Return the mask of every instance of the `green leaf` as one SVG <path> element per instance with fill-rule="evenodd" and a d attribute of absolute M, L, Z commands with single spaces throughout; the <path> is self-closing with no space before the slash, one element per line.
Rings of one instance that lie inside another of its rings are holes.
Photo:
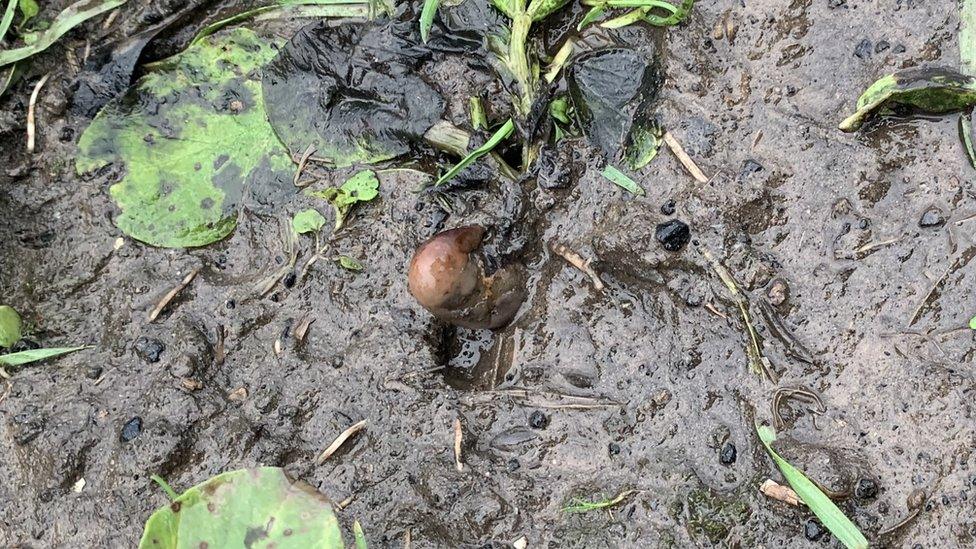
<path fill-rule="evenodd" d="M 636 121 L 630 132 L 624 151 L 627 164 L 632 170 L 639 170 L 647 166 L 656 156 L 663 141 L 664 128 L 653 119 L 644 119 Z"/>
<path fill-rule="evenodd" d="M 800 498 L 830 532 L 849 549 L 865 549 L 869 546 L 866 538 L 858 529 L 815 484 L 794 467 L 781 457 L 772 448 L 770 444 L 776 440 L 776 433 L 768 426 L 761 426 L 757 424 L 756 428 L 759 437 L 768 452 L 782 472 L 786 480 Z"/>
<path fill-rule="evenodd" d="M 538 22 L 543 20 L 566 5 L 570 0 L 531 0 L 527 13 L 533 21 Z"/>
<path fill-rule="evenodd" d="M 0 347 L 9 348 L 22 338 L 22 323 L 19 314 L 11 307 L 3 304 L 0 308 Z"/>
<path fill-rule="evenodd" d="M 4 51 L 0 51 L 0 67 L 29 57 L 46 49 L 53 44 L 63 35 L 78 25 L 91 18 L 123 5 L 127 0 L 81 0 L 67 8 L 58 15 L 47 30 L 43 32 L 33 44 L 19 48 Z"/>
<path fill-rule="evenodd" d="M 601 3 L 593 6 L 590 9 L 583 17 L 577 26 L 577 31 L 582 31 L 584 28 L 603 16 L 606 10 L 606 5 Z"/>
<path fill-rule="evenodd" d="M 475 130 L 479 130 L 488 125 L 487 119 L 482 102 L 479 97 L 475 96 L 469 97 L 469 108 L 472 127 Z"/>
<path fill-rule="evenodd" d="M 517 4 L 517 0 L 491 0 L 492 4 L 501 12 L 511 19 L 513 19 L 517 16 L 519 12 Z"/>
<path fill-rule="evenodd" d="M 601 173 L 605 178 L 624 189 L 635 195 L 644 196 L 645 194 L 644 190 L 634 181 L 628 176 L 612 165 L 607 165 Z"/>
<path fill-rule="evenodd" d="M 20 11 L 22 16 L 22 20 L 20 24 L 20 28 L 24 26 L 39 13 L 40 9 L 36 1 L 34 0 L 20 0 L 19 5 Z"/>
<path fill-rule="evenodd" d="M 499 144 L 511 135 L 514 131 L 515 126 L 513 121 L 510 119 L 493 134 L 485 144 L 470 153 L 457 164 L 436 180 L 434 186 L 436 187 L 452 179 L 465 168 L 472 163 L 493 150 Z"/>
<path fill-rule="evenodd" d="M 256 203 L 273 204 L 271 197 L 290 188 L 295 165 L 267 121 L 258 69 L 276 55 L 278 48 L 248 29 L 238 28 L 208 38 L 174 57 L 155 64 L 155 71 L 142 78 L 129 93 L 105 106 L 79 140 L 76 167 L 79 175 L 112 164 L 125 169 L 123 177 L 108 190 L 121 211 L 114 222 L 124 233 L 150 245 L 173 248 L 203 246 L 222 239 L 234 230 L 246 193 L 260 198 Z"/>
<path fill-rule="evenodd" d="M 345 255 L 341 255 L 337 257 L 337 259 L 341 266 L 346 269 L 352 271 L 362 271 L 364 267 L 360 262 L 353 258 Z"/>
<path fill-rule="evenodd" d="M 306 191 L 310 195 L 326 199 L 334 207 L 336 216 L 335 227 L 336 232 L 342 228 L 353 206 L 360 202 L 368 202 L 378 196 L 379 180 L 374 172 L 370 170 L 361 170 L 345 181 L 340 188 L 330 188 L 318 191 Z"/>
<path fill-rule="evenodd" d="M 929 113 L 938 114 L 961 110 L 976 104 L 976 78 L 943 68 L 914 68 L 903 70 L 881 78 L 866 89 L 858 99 L 855 113 L 845 119 L 839 126 L 842 131 L 851 132 L 860 128 L 867 118 L 876 115 L 885 115 L 894 109 L 903 110 L 909 109 Z"/>
<path fill-rule="evenodd" d="M 672 26 L 678 24 L 688 17 L 693 7 L 694 0 L 682 0 L 681 4 L 676 5 L 660 0 L 608 0 L 607 5 L 614 8 L 619 7 L 635 7 L 636 9 L 624 15 L 605 22 L 600 25 L 605 28 L 620 28 L 640 21 L 655 26 Z M 664 16 L 655 12 L 655 10 L 664 12 Z"/>
<path fill-rule="evenodd" d="M 429 34 L 433 24 L 434 19 L 440 4 L 440 0 L 424 0 L 424 2 L 420 18 L 420 29 L 422 41 L 426 44 L 428 42 Z"/>
<path fill-rule="evenodd" d="M 306 209 L 294 215 L 292 222 L 293 231 L 297 234 L 316 233 L 323 227 L 326 221 L 324 217 L 315 209 Z"/>
<path fill-rule="evenodd" d="M 360 523 L 358 520 L 356 520 L 353 527 L 354 531 L 354 537 L 355 545 L 356 549 L 368 549 L 367 544 L 364 532 Z"/>
<path fill-rule="evenodd" d="M 59 356 L 88 348 L 87 346 L 79 346 L 75 347 L 47 348 L 37 349 L 2 355 L 0 355 L 0 365 L 18 366 Z"/>
<path fill-rule="evenodd" d="M 564 96 L 561 96 L 551 101 L 549 105 L 549 113 L 552 118 L 562 123 L 568 125 L 572 123 L 569 115 L 570 107 L 568 99 Z"/>
<path fill-rule="evenodd" d="M 975 316 L 969 321 L 969 325 L 970 329 L 975 330 L 976 330 L 976 316 Z"/>
<path fill-rule="evenodd" d="M 18 0 L 8 0 L 7 6 L 0 21 L 0 42 L 3 39 L 11 24 L 15 14 L 18 3 Z"/>
<path fill-rule="evenodd" d="M 224 473 L 191 488 L 153 513 L 148 520 L 139 545 L 140 549 L 176 549 L 206 547 L 213 549 L 274 546 L 280 549 L 340 549 L 344 546 L 337 519 L 329 500 L 303 483 L 291 481 L 279 467 L 261 467 Z"/>

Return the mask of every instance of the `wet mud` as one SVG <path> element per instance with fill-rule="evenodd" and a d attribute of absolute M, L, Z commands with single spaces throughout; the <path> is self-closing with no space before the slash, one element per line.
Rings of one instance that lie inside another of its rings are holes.
<path fill-rule="evenodd" d="M 70 108 L 87 35 L 76 30 L 35 62 L 26 77 L 0 100 L 0 297 L 24 316 L 31 342 L 47 346 L 87 343 L 89 350 L 15 371 L 0 399 L 0 545 L 30 547 L 134 547 L 148 515 L 167 500 L 148 475 L 161 474 L 178 491 L 232 468 L 278 465 L 345 507 L 338 513 L 345 528 L 360 520 L 372 547 L 401 547 L 408 533 L 414 547 L 507 547 L 524 535 L 530 547 L 837 546 L 807 511 L 769 499 L 757 490 L 765 478 L 782 479 L 755 436 L 754 422 L 780 422 L 779 452 L 822 484 L 870 540 L 887 547 L 960 547 L 976 545 L 975 333 L 965 327 L 976 310 L 976 193 L 953 116 L 887 121 L 850 135 L 836 129 L 864 87 L 891 70 L 929 64 L 957 66 L 957 2 L 798 0 L 699 3 L 686 24 L 667 30 L 586 31 L 593 45 L 634 45 L 654 52 L 664 76 L 653 111 L 710 178 L 698 184 L 665 147 L 638 179 L 647 196 L 634 197 L 602 178 L 600 154 L 577 139 L 552 149 L 552 169 L 515 181 L 488 175 L 481 184 L 448 188 L 449 214 L 432 193 L 416 193 L 426 176 L 410 171 L 380 171 L 380 198 L 358 209 L 332 245 L 366 266 L 357 274 L 320 260 L 301 281 L 289 276 L 264 298 L 255 290 L 289 259 L 284 240 L 288 214 L 317 203 L 297 192 L 272 208 L 245 208 L 231 237 L 205 248 L 167 251 L 124 238 L 112 221 L 118 213 L 107 192 L 114 174 L 75 175 L 73 160 L 91 112 Z M 450 327 L 436 321 L 408 293 L 406 273 L 415 248 L 438 231 L 471 224 L 486 225 L 486 268 L 517 261 L 527 269 L 526 301 L 511 324 L 495 331 Z M 124 41 L 177 12 L 196 26 L 210 22 L 226 4 L 203 15 L 180 1 L 126 6 L 109 33 L 92 21 L 90 39 Z M 454 58 L 419 74 L 446 99 L 444 116 L 459 127 L 467 124 L 467 87 Z M 750 371 L 748 330 L 708 254 L 724 265 L 742 288 L 774 382 Z M 39 103 L 38 152 L 26 153 L 24 120 L 32 84 L 53 70 Z M 534 33 L 552 54 L 583 13 L 575 6 Z M 689 225 L 692 240 L 679 251 L 667 251 L 656 238 L 657 226 L 675 218 Z M 603 291 L 551 250 L 557 242 L 592 260 L 606 287 Z M 189 40 L 189 23 L 150 42 L 142 61 L 161 58 Z M 471 38 L 489 23 L 474 8 L 434 27 Z M 572 498 L 612 497 L 636 491 L 610 512 L 565 513 Z M 320 466 L 314 459 L 343 430 L 364 419 L 368 426 Z M 200 273 L 153 322 L 147 314 L 194 268 Z M 455 419 L 464 426 L 460 472 L 453 449 Z M 802 387 L 824 405 L 779 392 Z M 480 74 L 484 61 L 473 57 L 460 65 Z M 310 241 L 299 241 L 300 258 L 311 256 Z M 917 508 L 916 519 L 887 533 Z M 429 159 L 412 167 L 435 171 Z M 304 340 L 294 336 L 310 320 Z"/>

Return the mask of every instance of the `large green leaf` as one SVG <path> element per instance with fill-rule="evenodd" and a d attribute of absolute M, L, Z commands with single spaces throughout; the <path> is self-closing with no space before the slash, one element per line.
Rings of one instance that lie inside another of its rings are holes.
<path fill-rule="evenodd" d="M 176 56 L 158 63 L 155 71 L 142 78 L 128 94 L 106 106 L 81 137 L 76 165 L 79 174 L 114 164 L 124 166 L 125 176 L 109 190 L 122 213 L 114 221 L 123 232 L 148 244 L 165 247 L 199 247 L 221 239 L 233 231 L 246 193 L 267 195 L 290 186 L 294 165 L 266 119 L 259 69 L 277 54 L 277 46 L 247 29 L 240 28 L 208 37 Z"/>
<path fill-rule="evenodd" d="M 242 547 L 288 549 L 340 549 L 344 547 L 337 519 L 328 500 L 312 488 L 300 482 L 295 482 L 286 477 L 282 469 L 273 467 L 262 467 L 223 473 L 189 489 L 173 501 L 154 512 L 146 523 L 139 549 L 237 549 Z"/>
<path fill-rule="evenodd" d="M 883 77 L 875 82 L 862 93 L 856 104 L 856 112 L 841 122 L 839 127 L 842 131 L 849 132 L 859 129 L 867 119 L 873 116 L 893 113 L 920 112 L 938 114 L 961 110 L 976 105 L 976 78 L 945 68 L 914 68 L 903 70 Z"/>
<path fill-rule="evenodd" d="M 18 313 L 11 307 L 3 304 L 0 308 L 0 347 L 8 348 L 15 344 L 22 336 L 21 332 L 22 328 L 21 319 Z"/>

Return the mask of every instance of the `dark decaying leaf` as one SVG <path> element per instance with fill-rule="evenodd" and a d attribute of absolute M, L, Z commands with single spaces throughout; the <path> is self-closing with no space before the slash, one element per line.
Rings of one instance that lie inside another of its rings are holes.
<path fill-rule="evenodd" d="M 419 66 L 431 53 L 417 42 L 417 28 L 414 22 L 393 21 L 384 24 L 345 22 L 341 25 L 331 25 L 326 22 L 310 25 L 298 32 L 265 70 L 263 81 L 265 103 L 270 120 L 277 134 L 293 154 L 300 155 L 310 144 L 317 149 L 316 155 L 327 158 L 340 167 L 360 163 L 375 163 L 402 155 L 440 118 L 445 104 L 435 90 L 417 75 Z"/>
<path fill-rule="evenodd" d="M 614 159 L 620 159 L 628 142 L 639 140 L 643 143 L 643 137 L 631 134 L 635 129 L 635 121 L 651 118 L 651 110 L 662 81 L 662 76 L 658 66 L 650 56 L 632 49 L 622 48 L 610 48 L 595 51 L 582 55 L 575 60 L 568 75 L 568 85 L 575 112 L 581 128 L 590 142 Z"/>
<path fill-rule="evenodd" d="M 855 112 L 840 124 L 840 129 L 848 132 L 858 130 L 868 118 L 876 115 L 895 114 L 909 114 L 916 112 L 939 114 L 961 110 L 976 104 L 976 79 L 946 68 L 911 68 L 883 77 L 870 86 L 858 99 Z"/>
<path fill-rule="evenodd" d="M 122 211 L 115 219 L 116 225 L 127 234 L 143 242 L 160 247 L 200 247 L 225 237 L 233 230 L 246 196 L 266 205 L 291 186 L 294 165 L 268 123 L 261 96 L 259 69 L 277 53 L 273 43 L 246 29 L 240 28 L 210 37 L 173 58 L 161 62 L 127 94 L 107 104 L 80 138 L 76 168 L 79 173 L 90 172 L 111 164 L 125 173 L 121 180 L 110 188 L 110 195 Z"/>
<path fill-rule="evenodd" d="M 154 512 L 147 522 L 140 544 L 140 549 L 170 549 L 208 547 L 212 549 L 238 547 L 275 547 L 279 549 L 340 549 L 344 546 L 337 519 L 329 501 L 308 485 L 290 480 L 279 467 L 262 467 L 223 473 L 189 489 L 173 501 Z"/>

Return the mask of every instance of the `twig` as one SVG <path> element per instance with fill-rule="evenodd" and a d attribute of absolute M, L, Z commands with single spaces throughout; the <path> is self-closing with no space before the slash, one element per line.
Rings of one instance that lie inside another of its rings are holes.
<path fill-rule="evenodd" d="M 454 452 L 456 468 L 458 472 L 463 472 L 463 465 L 461 459 L 461 447 L 463 435 L 460 418 L 455 418 L 454 423 Z"/>
<path fill-rule="evenodd" d="M 36 125 L 36 105 L 41 89 L 48 80 L 52 73 L 47 73 L 36 84 L 30 97 L 27 118 L 27 149 L 28 153 L 33 153 L 35 149 Z"/>
<path fill-rule="evenodd" d="M 909 327 L 913 325 L 918 319 L 921 314 L 923 309 L 934 293 L 956 266 L 958 264 L 959 258 L 957 257 L 946 270 L 935 282 L 930 288 L 925 297 L 917 306 L 908 324 Z"/>
<path fill-rule="evenodd" d="M 186 275 L 178 285 L 165 294 L 148 316 L 148 321 L 153 322 L 161 313 L 166 306 L 184 289 L 191 283 L 199 272 L 200 268 L 195 268 Z"/>
<path fill-rule="evenodd" d="M 794 506 L 799 506 L 802 502 L 794 490 L 788 486 L 781 485 L 770 479 L 766 479 L 760 487 L 761 492 L 768 497 Z"/>
<path fill-rule="evenodd" d="M 293 180 L 294 186 L 299 187 L 305 186 L 312 182 L 310 181 L 304 184 L 300 184 L 300 179 L 309 160 L 316 151 L 314 144 L 309 144 L 308 146 L 300 158 L 298 164 Z"/>
<path fill-rule="evenodd" d="M 217 365 L 222 365 L 226 358 L 225 337 L 226 339 L 226 328 L 222 325 L 218 325 L 216 332 L 216 343 L 214 347 L 214 363 Z"/>
<path fill-rule="evenodd" d="M 726 314 L 718 310 L 713 304 L 709 302 L 710 303 L 706 303 L 704 307 L 709 311 L 719 317 L 723 319 L 727 319 L 728 318 Z"/>
<path fill-rule="evenodd" d="M 367 420 L 363 420 L 356 423 L 345 430 L 333 441 L 331 445 L 322 452 L 315 461 L 316 465 L 320 465 L 324 462 L 344 444 L 346 440 L 366 427 Z"/>
<path fill-rule="evenodd" d="M 306 336 L 310 326 L 316 319 L 310 315 L 306 315 L 299 323 L 298 327 L 296 329 L 294 334 L 296 342 L 299 344 L 303 342 Z"/>
<path fill-rule="evenodd" d="M 699 183 L 707 183 L 709 180 L 697 165 L 684 150 L 680 144 L 669 132 L 665 132 L 663 137 L 668 146 L 684 167 Z"/>
<path fill-rule="evenodd" d="M 106 18 L 102 26 L 102 30 L 106 30 L 110 27 L 117 17 L 119 13 L 120 9 L 118 8 L 111 12 Z"/>
<path fill-rule="evenodd" d="M 290 224 L 286 223 L 285 232 L 285 246 L 286 250 L 289 255 L 289 261 L 262 282 L 258 287 L 258 295 L 262 297 L 266 296 L 289 271 L 293 269 L 297 260 L 297 251 L 294 233 L 291 229 Z"/>
<path fill-rule="evenodd" d="M 354 499 L 355 495 L 356 494 L 352 494 L 340 502 L 336 504 L 336 508 L 341 511 L 350 505 Z"/>
<path fill-rule="evenodd" d="M 597 272 L 591 267 L 591 260 L 585 259 L 577 253 L 561 243 L 552 243 L 551 246 L 553 252 L 562 257 L 574 267 L 591 278 L 595 289 L 601 292 L 605 289 L 605 287 Z"/>

